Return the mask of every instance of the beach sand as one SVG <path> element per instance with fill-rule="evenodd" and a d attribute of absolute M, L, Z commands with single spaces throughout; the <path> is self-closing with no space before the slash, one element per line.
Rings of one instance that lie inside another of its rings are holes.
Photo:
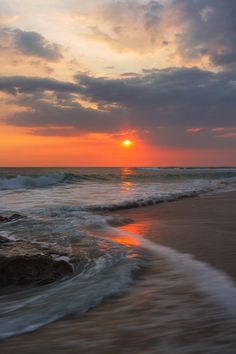
<path fill-rule="evenodd" d="M 203 195 L 200 197 L 184 199 L 178 201 L 160 204 L 152 206 L 122 211 L 118 214 L 130 217 L 134 221 L 132 224 L 122 227 L 123 230 L 127 230 L 134 233 L 139 234 L 160 244 L 177 250 L 182 253 L 188 253 L 193 255 L 199 260 L 207 263 L 218 269 L 222 270 L 231 276 L 236 280 L 236 192 L 225 193 L 212 195 Z"/>
<path fill-rule="evenodd" d="M 158 285 L 156 291 L 148 292 L 145 284 L 151 279 L 158 279 L 158 268 L 148 272 L 146 281 L 138 278 L 128 294 L 116 299 L 109 299 L 99 306 L 81 317 L 71 316 L 44 327 L 33 333 L 11 338 L 1 343 L 0 348 L 1 353 L 8 354 L 18 353 L 23 354 L 61 353 L 106 354 L 170 353 L 174 354 L 183 352 L 194 353 L 225 353 L 233 354 L 235 349 L 235 339 L 234 326 L 224 322 L 213 307 L 208 308 L 204 299 L 192 289 L 184 287 L 174 288 L 169 288 L 167 293 L 161 294 Z M 205 196 L 147 207 L 121 211 L 118 215 L 126 215 L 133 219 L 134 223 L 122 227 L 122 229 L 141 234 L 161 244 L 175 249 L 181 252 L 193 254 L 196 258 L 224 271 L 236 279 L 235 257 L 236 253 L 236 193 L 225 193 L 212 196 Z M 167 351 L 160 349 L 159 345 L 169 345 L 170 343 L 176 345 L 176 350 Z M 193 304 L 192 317 L 188 318 L 188 304 Z M 176 302 L 171 305 L 166 303 L 166 297 L 174 298 Z M 227 334 L 227 339 L 221 336 L 223 332 Z M 197 347 L 196 351 L 188 349 Z M 172 316 L 168 321 L 167 314 Z M 165 321 L 162 323 L 162 315 Z"/>

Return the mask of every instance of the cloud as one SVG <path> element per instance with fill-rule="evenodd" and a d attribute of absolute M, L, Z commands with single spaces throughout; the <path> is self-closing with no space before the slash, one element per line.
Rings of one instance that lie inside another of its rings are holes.
<path fill-rule="evenodd" d="M 44 97 L 44 99 L 39 100 L 36 98 L 32 100 L 31 104 L 27 108 L 26 101 L 24 102 L 27 111 L 15 113 L 7 119 L 8 124 L 34 128 L 42 128 L 35 131 L 40 133 L 46 135 L 75 135 L 85 131 L 88 132 L 110 132 L 119 131 L 120 123 L 120 117 L 115 114 L 115 112 L 103 112 L 90 108 L 86 108 L 75 102 L 71 99 L 69 103 L 64 102 L 64 105 Z"/>
<path fill-rule="evenodd" d="M 178 22 L 184 24 L 183 28 L 178 34 L 178 40 L 179 50 L 182 56 L 194 58 L 208 55 L 213 64 L 222 66 L 236 63 L 236 27 L 235 23 L 236 9 L 236 4 L 235 0 L 213 0 L 174 0 L 171 6 L 178 14 Z"/>
<path fill-rule="evenodd" d="M 218 138 L 236 138 L 236 127 L 226 128 L 228 127 L 215 127 L 217 128 L 212 128 L 212 132 L 218 135 L 214 135 Z"/>
<path fill-rule="evenodd" d="M 151 0 L 147 1 L 137 0 L 133 0 L 125 1 L 122 0 L 113 2 L 106 2 L 103 6 L 99 5 L 93 15 L 88 13 L 87 16 L 77 17 L 84 21 L 90 32 L 85 35 L 89 38 L 106 43 L 118 52 L 127 51 L 137 53 L 141 55 L 153 54 L 156 61 L 161 62 L 163 67 L 166 60 L 175 65 L 179 63 L 197 64 L 202 68 L 205 64 L 210 68 L 211 66 L 222 67 L 234 66 L 236 63 L 236 27 L 235 23 L 236 9 L 236 0 L 179 0 L 159 1 Z"/>
<path fill-rule="evenodd" d="M 0 47 L 10 50 L 14 50 L 26 56 L 36 57 L 39 58 L 54 62 L 54 61 L 58 61 L 63 57 L 61 51 L 61 47 L 57 44 L 49 41 L 39 33 L 31 31 L 23 31 L 19 29 L 4 28 L 0 28 Z"/>
<path fill-rule="evenodd" d="M 33 77 L 5 77 L 0 80 L 0 90 L 8 94 L 6 102 L 9 105 L 19 106 L 18 112 L 10 114 L 5 118 L 5 122 L 10 125 L 28 127 L 37 129 L 31 131 L 35 134 L 40 132 L 41 135 L 77 135 L 83 131 L 92 132 L 111 132 L 119 130 L 119 122 L 122 116 L 120 111 L 118 116 L 115 108 L 108 111 L 85 107 L 78 101 L 80 88 L 78 84 L 65 82 L 52 79 Z"/>
<path fill-rule="evenodd" d="M 226 130 L 226 128 L 220 127 L 215 127 L 217 128 L 212 128 L 212 132 L 221 132 Z"/>
<path fill-rule="evenodd" d="M 224 133 L 226 134 L 219 135 L 216 137 L 223 138 L 236 138 L 236 133 Z"/>
<path fill-rule="evenodd" d="M 133 51 L 142 54 L 153 53 L 157 48 L 157 46 L 165 48 L 164 42 L 165 37 L 164 32 L 166 29 L 162 28 L 162 19 L 164 7 L 159 1 L 149 1 L 147 2 L 130 0 L 128 1 L 122 1 L 108 2 L 98 6 L 96 10 L 93 14 L 88 14 L 85 16 L 78 11 L 77 15 L 80 20 L 85 22 L 88 28 L 88 33 L 83 35 L 88 39 L 91 39 L 107 43 L 114 49 L 118 51 Z"/>
<path fill-rule="evenodd" d="M 62 58 L 62 54 L 61 54 L 59 45 L 52 43 L 48 41 L 40 34 L 36 32 L 24 31 L 18 29 L 13 32 L 14 33 L 15 45 L 17 49 L 26 55 L 34 56 L 46 59 L 50 61 L 56 61 Z"/>
<path fill-rule="evenodd" d="M 146 140 L 148 135 L 144 132 L 149 130 L 148 139 L 154 143 L 168 144 L 174 146 L 190 146 L 210 143 L 215 144 L 226 144 L 217 142 L 212 130 L 222 126 L 229 129 L 235 125 L 236 97 L 236 74 L 229 72 L 216 73 L 195 68 L 170 68 L 166 69 L 143 70 L 143 73 L 119 78 L 97 77 L 79 72 L 74 78 L 74 82 L 65 82 L 49 78 L 29 77 L 18 76 L 14 77 L 7 77 L 0 79 L 0 90 L 10 94 L 9 103 L 23 107 L 25 112 L 15 113 L 7 117 L 7 123 L 18 126 L 37 127 L 43 132 L 45 127 L 54 127 L 51 133 L 63 135 L 59 127 L 72 127 L 66 131 L 71 135 L 73 128 L 77 131 L 86 131 L 115 133 L 125 129 L 136 129 Z M 201 132 L 201 134 L 188 134 L 193 133 Z M 161 130 L 155 128 L 162 126 Z"/>
<path fill-rule="evenodd" d="M 150 125 L 170 125 L 195 126 L 196 122 L 203 127 L 213 125 L 213 126 L 220 125 L 224 120 L 224 124 L 233 125 L 235 120 L 234 111 L 236 108 L 236 73 L 215 73 L 194 68 L 169 68 L 160 70 L 145 70 L 143 74 L 133 77 L 123 77 L 119 79 L 99 78 L 83 74 L 79 74 L 75 77 L 80 87 L 81 93 L 85 97 L 93 102 L 100 102 L 100 104 L 115 104 L 126 108 L 127 112 L 127 120 L 132 124 L 137 124 L 141 126 Z"/>
<path fill-rule="evenodd" d="M 198 133 L 204 130 L 204 128 L 190 128 L 185 130 L 187 131 L 185 132 L 190 133 Z"/>
<path fill-rule="evenodd" d="M 23 93 L 41 92 L 48 91 L 63 92 L 67 93 L 78 92 L 79 90 L 78 84 L 67 82 L 61 81 L 51 78 L 32 77 L 18 76 L 12 76 L 8 77 L 0 77 L 0 91 L 10 93 L 15 95 Z"/>

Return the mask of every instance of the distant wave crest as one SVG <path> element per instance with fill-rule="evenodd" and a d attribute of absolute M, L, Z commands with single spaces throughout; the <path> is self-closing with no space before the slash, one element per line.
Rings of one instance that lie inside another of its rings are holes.
<path fill-rule="evenodd" d="M 55 186 L 64 183 L 73 183 L 81 181 L 89 178 L 89 177 L 68 173 L 56 173 L 52 174 L 36 176 L 28 176 L 20 175 L 13 177 L 0 177 L 0 190 L 16 189 L 29 188 L 37 188 Z"/>

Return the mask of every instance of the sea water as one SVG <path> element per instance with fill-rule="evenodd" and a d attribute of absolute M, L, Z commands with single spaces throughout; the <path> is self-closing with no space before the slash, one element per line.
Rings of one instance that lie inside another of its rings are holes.
<path fill-rule="evenodd" d="M 70 257 L 73 253 L 74 247 L 87 247 L 90 251 L 83 269 L 74 269 L 74 275 L 50 284 L 0 296 L 0 339 L 34 330 L 46 324 L 70 314 L 81 316 L 91 308 L 98 306 L 104 299 L 114 295 L 119 295 L 117 302 L 122 322 L 128 331 L 135 328 L 139 331 L 149 329 L 149 336 L 153 335 L 157 340 L 150 349 L 150 354 L 157 344 L 163 353 L 200 353 L 234 353 L 236 328 L 236 288 L 233 281 L 226 275 L 192 258 L 142 238 L 142 235 L 129 234 L 115 227 L 130 221 L 111 212 L 115 210 L 151 205 L 187 197 L 193 197 L 203 193 L 217 193 L 236 189 L 236 169 L 232 168 L 13 168 L 5 169 L 1 168 L 0 173 L 0 215 L 10 215 L 16 212 L 22 214 L 25 218 L 1 224 L 0 234 L 14 240 L 20 239 L 64 248 Z M 210 336 L 199 339 L 200 334 L 196 330 L 191 343 L 178 342 L 183 322 L 208 328 L 215 323 L 222 323 Z M 144 268 L 149 269 L 143 278 L 133 283 L 135 270 Z M 93 258 L 92 253 L 100 249 L 99 257 Z M 104 340 L 109 342 L 109 332 Z M 121 325 L 118 320 L 117 327 L 118 332 Z M 88 318 L 87 326 L 91 325 Z M 219 345 L 219 335 L 222 340 Z"/>

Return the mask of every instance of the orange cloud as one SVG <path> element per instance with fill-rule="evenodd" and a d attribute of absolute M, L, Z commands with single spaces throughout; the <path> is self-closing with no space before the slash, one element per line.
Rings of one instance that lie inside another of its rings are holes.
<path fill-rule="evenodd" d="M 226 128 L 228 127 L 215 127 L 217 128 L 213 128 L 212 131 L 214 133 L 222 133 L 218 135 L 215 136 L 218 138 L 235 138 L 236 136 L 236 127 Z"/>
<path fill-rule="evenodd" d="M 219 138 L 236 138 L 236 133 L 226 133 L 224 134 L 216 136 Z"/>
<path fill-rule="evenodd" d="M 190 128 L 186 130 L 186 132 L 191 133 L 198 133 L 204 130 L 204 128 Z"/>

